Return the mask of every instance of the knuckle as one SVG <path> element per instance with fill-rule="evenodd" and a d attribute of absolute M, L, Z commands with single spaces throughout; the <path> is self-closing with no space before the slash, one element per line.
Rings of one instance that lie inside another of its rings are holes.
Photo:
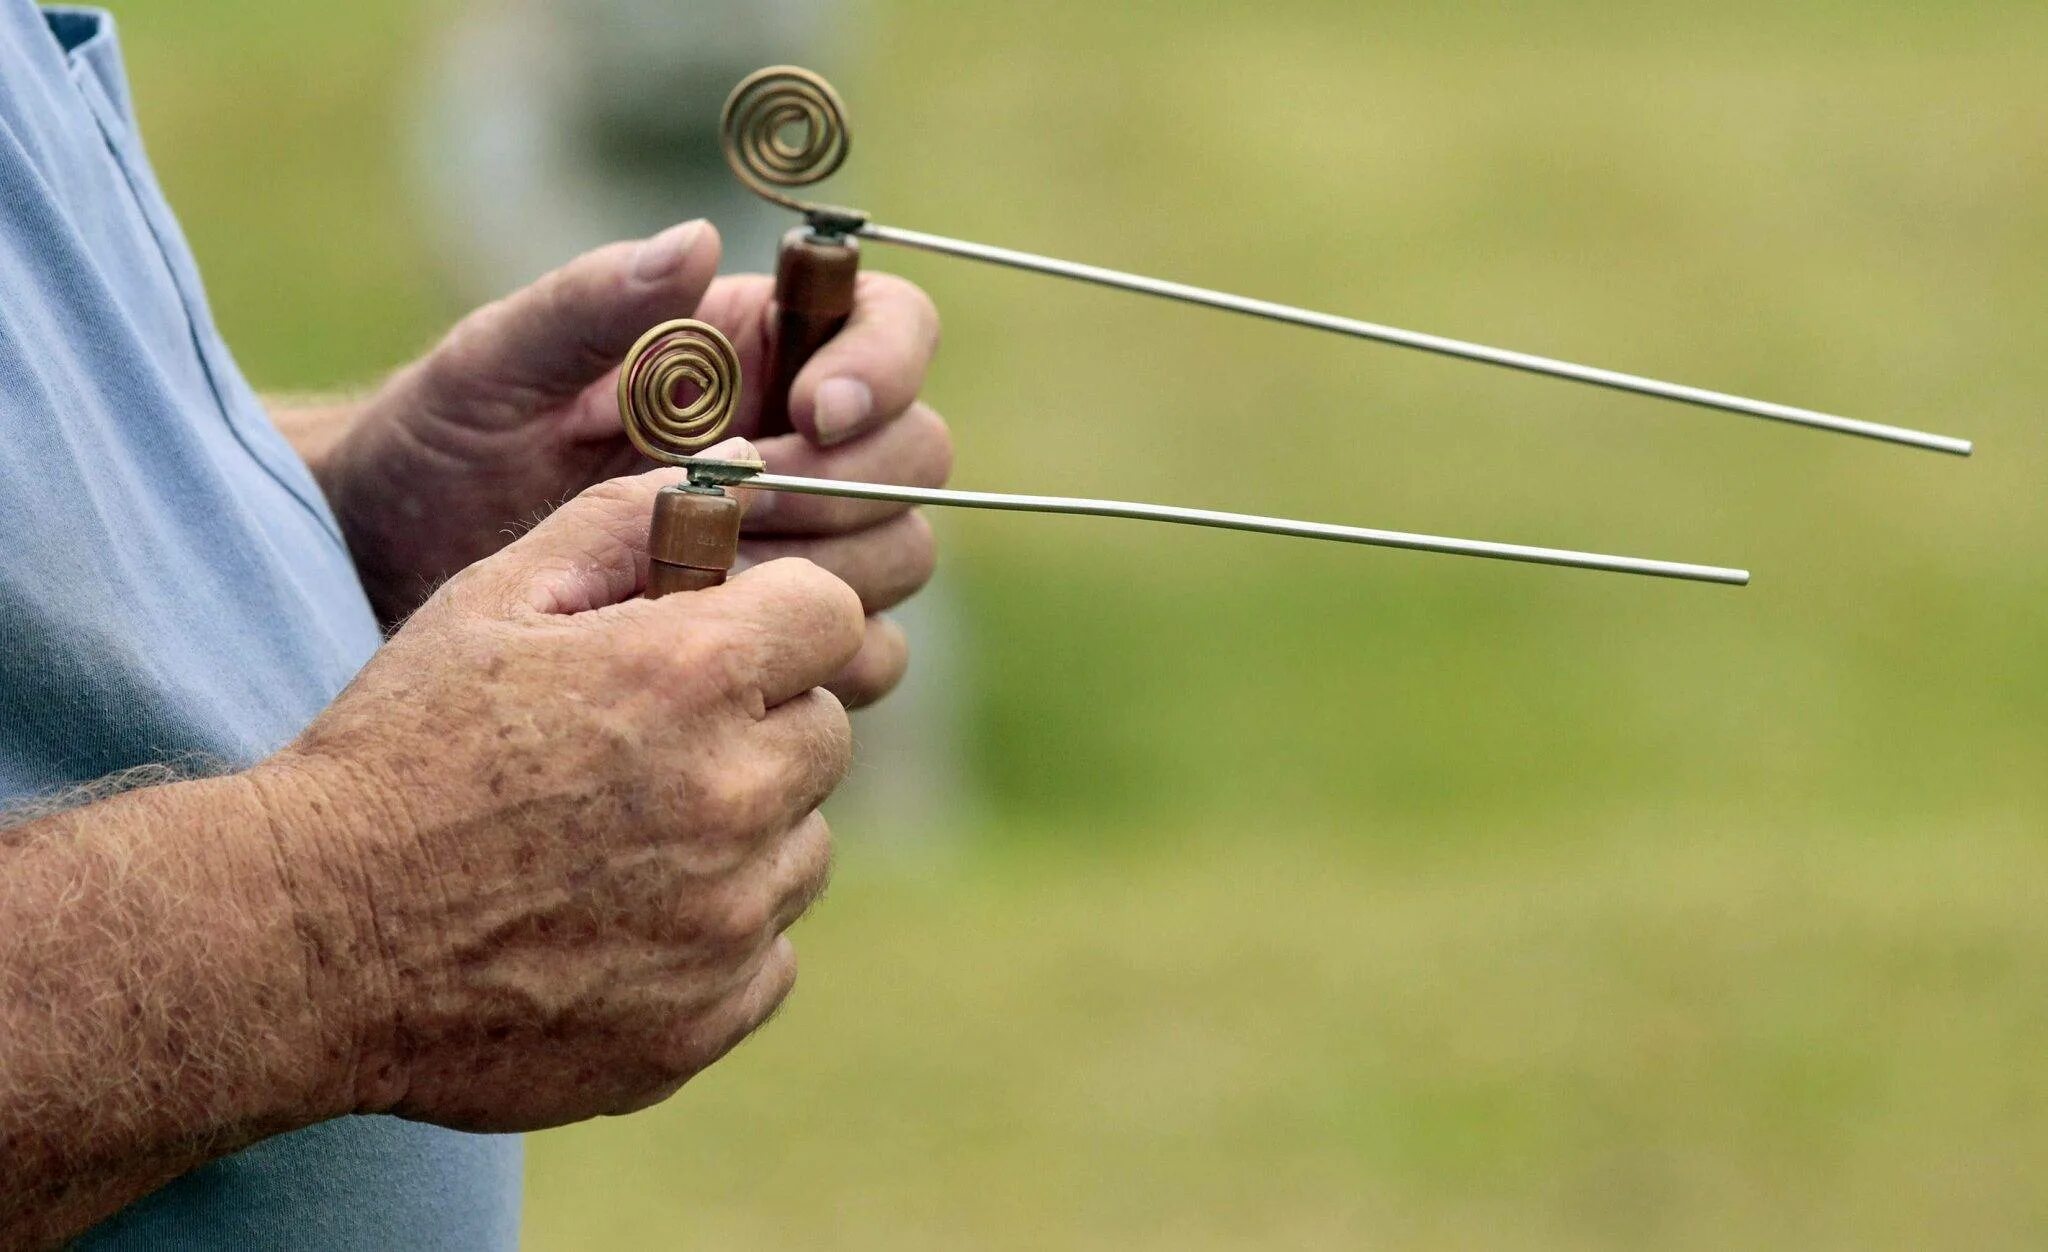
<path fill-rule="evenodd" d="M 528 551 L 531 560 L 548 551 L 558 551 L 570 566 L 625 560 L 647 546 L 648 518 L 658 484 L 645 476 L 630 476 L 594 483 L 549 512 L 546 507 L 536 511 L 536 525 L 507 551 Z"/>
<path fill-rule="evenodd" d="M 853 736 L 851 722 L 843 703 L 825 689 L 818 687 L 816 698 L 824 711 L 824 720 L 834 744 L 850 756 L 853 749 Z"/>
<path fill-rule="evenodd" d="M 824 688 L 816 688 L 809 695 L 813 719 L 813 731 L 808 749 L 814 761 L 822 766 L 834 785 L 851 768 L 855 747 L 850 718 L 844 702 L 832 692 Z"/>
<path fill-rule="evenodd" d="M 701 712 L 732 705 L 748 706 L 758 695 L 756 647 L 748 627 L 738 620 L 720 616 L 708 616 L 692 622 L 688 632 L 680 636 L 651 635 L 636 642 L 628 680 L 660 694 L 667 708 Z"/>
<path fill-rule="evenodd" d="M 502 619 L 516 615 L 520 609 L 528 604 L 529 568 L 512 556 L 500 553 L 457 572 L 432 593 L 404 624 L 404 629 L 416 631 L 425 626 L 440 628 L 466 617 Z"/>
<path fill-rule="evenodd" d="M 821 811 L 813 810 L 805 819 L 802 829 L 803 835 L 817 850 L 822 861 L 828 863 L 833 845 L 833 833 L 828 820 Z"/>
<path fill-rule="evenodd" d="M 849 654 L 858 646 L 865 616 L 858 594 L 846 581 L 806 557 L 783 557 L 761 568 L 776 568 L 781 576 L 789 579 L 808 619 L 804 624 L 817 634 L 822 647 L 844 647 Z"/>
<path fill-rule="evenodd" d="M 834 842 L 830 827 L 822 816 L 814 811 L 804 829 L 806 863 L 803 884 L 805 901 L 812 901 L 822 895 L 832 873 Z"/>
<path fill-rule="evenodd" d="M 665 653 L 681 675 L 720 696 L 732 697 L 748 687 L 753 667 L 754 637 L 745 623 L 730 617 L 707 621 L 687 639 L 669 645 Z"/>
<path fill-rule="evenodd" d="M 771 931 L 776 921 L 775 902 L 762 890 L 735 891 L 726 897 L 717 911 L 714 929 L 719 938 L 735 947 L 750 950 L 756 946 L 761 937 Z"/>
<path fill-rule="evenodd" d="M 818 566 L 812 565 L 818 579 L 818 595 L 823 614 L 824 642 L 849 658 L 857 651 L 864 637 L 866 612 L 856 590 L 848 583 Z"/>
<path fill-rule="evenodd" d="M 774 936 L 762 952 L 758 970 L 754 977 L 753 1018 L 747 1029 L 756 1031 L 774 1019 L 794 989 L 798 975 L 798 963 L 795 946 L 786 933 Z"/>
<path fill-rule="evenodd" d="M 454 573 L 426 598 L 404 625 L 411 628 L 424 619 L 431 620 L 446 611 L 460 612 L 485 610 L 503 597 L 504 585 L 512 580 L 506 575 L 510 560 L 499 554 L 481 560 Z"/>
<path fill-rule="evenodd" d="M 792 702 L 790 706 L 800 710 L 807 736 L 811 746 L 836 752 L 841 749 L 851 751 L 852 741 L 851 723 L 843 704 L 825 687 L 814 687 Z"/>
<path fill-rule="evenodd" d="M 701 804 L 692 823 L 696 830 L 682 859 L 690 875 L 709 880 L 728 878 L 741 869 L 752 854 L 751 845 L 724 832 L 722 828 L 715 827 L 703 816 Z M 679 933 L 686 940 L 715 929 L 695 921 L 683 921 Z"/>
<path fill-rule="evenodd" d="M 769 953 L 767 965 L 774 983 L 775 993 L 772 998 L 773 1003 L 778 1004 L 789 994 L 797 981 L 799 966 L 795 945 L 786 934 L 777 937 Z"/>
<path fill-rule="evenodd" d="M 714 777 L 698 787 L 695 805 L 698 819 L 717 842 L 724 843 L 752 843 L 778 816 L 780 806 L 775 797 L 778 771 L 757 758 L 747 758 L 719 770 Z"/>
<path fill-rule="evenodd" d="M 692 995 L 678 995 L 669 1007 L 669 1027 L 655 1042 L 646 1062 L 652 1076 L 643 1086 L 648 1090 L 636 1096 L 624 1112 L 634 1112 L 665 1100 L 693 1079 L 721 1055 L 729 1041 L 715 1036 L 707 1036 L 702 1019 L 704 1006 Z"/>

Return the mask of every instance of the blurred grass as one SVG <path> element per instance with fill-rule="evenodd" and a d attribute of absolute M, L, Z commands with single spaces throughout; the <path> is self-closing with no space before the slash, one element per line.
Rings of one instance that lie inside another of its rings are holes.
<path fill-rule="evenodd" d="M 956 421 L 963 484 L 1116 494 L 1754 566 L 1757 585 L 1735 592 L 1098 523 L 948 516 L 946 582 L 967 607 L 975 763 L 991 819 L 941 856 L 885 855 L 846 831 L 840 885 L 803 934 L 806 984 L 777 1027 L 655 1114 L 534 1137 L 528 1230 L 534 1245 L 1730 1247 L 2035 1246 L 2048 1239 L 2048 844 L 2048 574 L 2041 405 L 2048 392 L 2048 10 L 2035 3 L 1358 5 L 1326 2 L 978 5 L 879 0 L 860 64 L 828 65 L 857 110 L 856 199 L 888 220 L 1979 439 L 1970 463 L 1807 434 L 907 255 L 875 257 L 928 285 L 949 321 L 932 395 Z M 448 318 L 406 189 L 405 121 L 435 9 L 383 0 L 336 6 L 150 0 L 120 5 L 147 136 L 206 268 L 222 322 L 260 384 L 304 388 L 364 380 L 415 350 Z"/>

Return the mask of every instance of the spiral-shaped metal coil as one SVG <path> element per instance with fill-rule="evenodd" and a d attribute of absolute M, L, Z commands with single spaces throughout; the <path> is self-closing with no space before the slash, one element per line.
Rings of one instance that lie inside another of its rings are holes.
<path fill-rule="evenodd" d="M 689 318 L 660 323 L 643 335 L 626 356 L 619 373 L 618 400 L 623 427 L 633 444 L 650 459 L 672 464 L 686 461 L 693 453 L 719 440 L 728 428 L 739 401 L 741 382 L 739 361 L 732 343 L 715 327 Z"/>
<path fill-rule="evenodd" d="M 722 119 L 722 146 L 727 161 L 741 181 L 758 194 L 784 206 L 810 215 L 825 208 L 792 198 L 783 189 L 805 187 L 829 177 L 844 162 L 850 146 L 843 104 L 829 82 L 812 72 L 795 66 L 773 66 L 751 73 L 736 86 L 726 102 Z"/>

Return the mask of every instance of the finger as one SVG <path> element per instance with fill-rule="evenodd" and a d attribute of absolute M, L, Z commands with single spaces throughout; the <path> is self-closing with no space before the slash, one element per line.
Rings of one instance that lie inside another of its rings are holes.
<path fill-rule="evenodd" d="M 791 387 L 788 409 L 794 427 L 819 446 L 837 445 L 903 414 L 917 397 L 939 342 L 939 318 L 930 298 L 915 285 L 892 275 L 864 271 L 857 278 L 853 311 L 844 327 L 802 367 Z"/>
<path fill-rule="evenodd" d="M 721 967 L 730 970 L 726 979 L 711 971 L 710 999 L 748 980 L 751 962 L 778 936 L 791 927 L 825 891 L 830 870 L 832 846 L 829 827 L 821 814 L 811 809 L 792 819 L 790 823 L 752 850 L 752 854 L 718 882 L 678 902 L 681 932 L 711 944 Z"/>
<path fill-rule="evenodd" d="M 868 615 L 884 611 L 909 598 L 930 580 L 936 565 L 936 545 L 930 523 L 922 512 L 912 511 L 852 534 L 827 536 L 814 539 L 775 539 L 749 540 L 742 551 L 750 559 L 762 561 L 800 556 L 826 569 L 854 589 Z"/>
<path fill-rule="evenodd" d="M 808 560 L 780 559 L 746 569 L 722 585 L 704 590 L 618 605 L 609 612 L 635 620 L 665 648 L 686 640 L 712 666 L 730 696 L 747 700 L 757 716 L 822 685 L 856 655 L 864 638 L 864 614 L 857 594 L 843 581 Z"/>
<path fill-rule="evenodd" d="M 683 469 L 667 467 L 600 483 L 580 493 L 515 542 L 451 581 L 452 594 L 469 594 L 472 587 L 485 590 L 506 611 L 522 609 L 550 613 L 576 613 L 620 603 L 637 594 L 646 583 L 650 519 L 656 494 L 686 477 Z M 734 459 L 752 458 L 754 451 L 744 440 L 729 440 L 708 451 L 708 455 Z"/>
<path fill-rule="evenodd" d="M 465 318 L 428 359 L 424 381 L 429 405 L 442 401 L 471 409 L 490 402 L 509 403 L 523 417 L 523 405 L 573 398 L 616 367 L 633 343 L 653 324 L 693 312 L 717 269 L 721 248 L 716 229 L 702 220 L 683 223 L 645 240 L 616 243 L 592 251 Z"/>
<path fill-rule="evenodd" d="M 687 1072 L 694 1074 L 712 1065 L 772 1018 L 794 987 L 797 972 L 794 946 L 786 936 L 777 936 L 758 957 L 751 976 L 727 996 L 696 1015 L 684 1029 L 679 1051 Z"/>
<path fill-rule="evenodd" d="M 792 388 L 789 411 L 796 428 L 815 443 L 841 443 L 906 413 L 922 385 L 938 341 L 938 318 L 928 298 L 912 284 L 891 275 L 864 272 L 856 280 L 854 311 L 845 327 L 807 362 Z M 774 281 L 765 275 L 749 274 L 716 278 L 699 306 L 697 316 L 721 329 L 736 346 L 746 378 L 766 376 Z M 734 429 L 742 433 L 756 433 L 760 407 L 758 390 L 743 391 Z M 825 391 L 823 429 L 835 431 L 829 438 L 820 435 L 820 386 L 836 378 L 848 384 Z M 865 414 L 843 422 L 835 415 L 842 411 Z"/>
<path fill-rule="evenodd" d="M 950 476 L 955 458 L 950 433 L 943 419 L 929 407 L 918 402 L 898 420 L 849 443 L 825 450 L 796 434 L 764 438 L 754 445 L 772 473 L 922 487 L 942 487 Z M 899 503 L 781 492 L 751 491 L 746 526 L 748 533 L 802 535 L 834 534 L 861 529 L 904 512 L 909 506 Z"/>
<path fill-rule="evenodd" d="M 866 638 L 859 654 L 825 687 L 849 709 L 864 707 L 881 699 L 900 683 L 909 666 L 909 644 L 902 628 L 889 618 L 877 616 L 869 618 Z"/>
<path fill-rule="evenodd" d="M 756 784 L 746 823 L 757 830 L 785 833 L 823 803 L 844 779 L 853 760 L 853 737 L 845 706 L 829 691 L 820 686 L 769 710 L 745 740 L 759 772 L 750 774 Z"/>
<path fill-rule="evenodd" d="M 832 840 L 829 826 L 822 814 L 811 810 L 785 836 L 763 849 L 759 860 L 743 872 L 750 889 L 762 893 L 761 898 L 772 901 L 763 946 L 793 926 L 825 892 L 829 883 L 832 855 Z"/>

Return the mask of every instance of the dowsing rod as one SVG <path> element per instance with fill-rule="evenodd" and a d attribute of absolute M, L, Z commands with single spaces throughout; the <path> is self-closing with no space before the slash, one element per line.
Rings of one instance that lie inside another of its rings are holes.
<path fill-rule="evenodd" d="M 855 237 L 1089 283 L 1479 363 L 1800 426 L 1967 457 L 1974 448 L 1970 440 L 1868 421 L 1428 334 L 1106 268 L 880 224 L 863 211 L 796 200 L 787 191 L 820 182 L 841 167 L 851 145 L 843 106 L 829 82 L 814 73 L 794 66 L 772 66 L 752 73 L 735 88 L 724 107 L 722 142 L 726 158 L 738 177 L 757 194 L 804 215 L 815 238 L 825 242 Z"/>

